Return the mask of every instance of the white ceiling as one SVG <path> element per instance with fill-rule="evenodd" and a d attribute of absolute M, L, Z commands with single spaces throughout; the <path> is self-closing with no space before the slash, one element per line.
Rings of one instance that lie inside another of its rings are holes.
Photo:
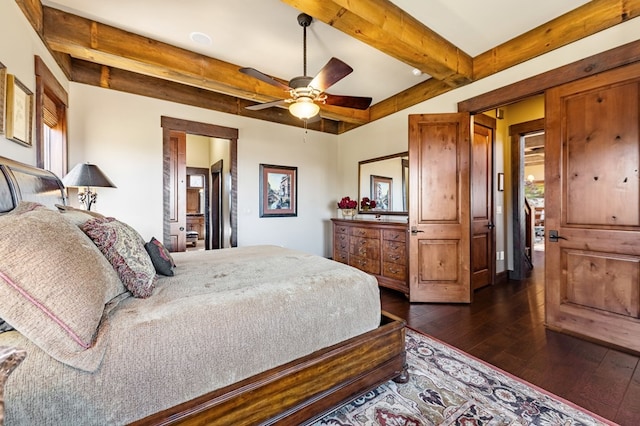
<path fill-rule="evenodd" d="M 303 74 L 302 55 L 302 29 L 295 19 L 300 12 L 277 0 L 43 0 L 43 4 L 56 8 L 244 67 L 252 67 L 267 74 L 286 80 Z M 539 0 L 526 2 L 509 0 L 391 0 L 397 5 L 473 57 L 518 35 L 584 4 L 588 0 Z M 372 96 L 374 104 L 422 81 L 429 76 L 414 76 L 410 67 L 319 21 L 314 21 L 307 31 L 308 74 L 312 76 L 332 57 L 337 57 L 354 68 L 354 72 L 330 88 L 328 92 L 341 95 Z M 189 38 L 191 32 L 203 32 L 212 38 L 212 45 L 197 44 Z"/>

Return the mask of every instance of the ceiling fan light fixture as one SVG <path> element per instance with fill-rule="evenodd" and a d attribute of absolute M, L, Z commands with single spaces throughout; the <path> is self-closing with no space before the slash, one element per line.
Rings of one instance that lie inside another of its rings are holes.
<path fill-rule="evenodd" d="M 292 115 L 300 119 L 308 119 L 315 116 L 319 113 L 320 108 L 311 98 L 305 97 L 300 97 L 289 106 L 289 110 Z"/>

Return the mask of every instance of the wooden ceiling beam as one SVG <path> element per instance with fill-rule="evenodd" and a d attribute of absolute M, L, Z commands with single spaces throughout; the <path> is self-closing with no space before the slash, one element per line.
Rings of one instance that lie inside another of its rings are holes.
<path fill-rule="evenodd" d="M 470 83 L 473 79 L 473 66 L 471 57 L 388 0 L 280 0 L 285 3 L 403 62 L 453 87 L 457 87 Z"/>
<path fill-rule="evenodd" d="M 304 123 L 290 114 L 286 110 L 274 108 L 257 111 L 246 110 L 246 106 L 252 105 L 250 101 L 163 79 L 110 67 L 83 60 L 70 58 L 72 72 L 71 79 L 75 82 L 163 100 L 243 116 L 299 127 L 304 127 Z M 307 128 L 337 135 L 340 131 L 339 122 L 324 119 L 317 122 L 307 123 Z"/>
<path fill-rule="evenodd" d="M 534 58 L 628 20 L 640 16 L 640 0 L 593 0 L 563 15 L 487 51 L 473 58 L 473 70 L 474 80 L 478 80 Z"/>
<path fill-rule="evenodd" d="M 48 7 L 43 7 L 43 38 L 51 50 L 68 54 L 72 57 L 132 72 L 164 79 L 201 88 L 231 96 L 258 102 L 267 102 L 288 97 L 288 92 L 239 72 L 240 66 L 212 58 L 71 14 Z M 329 106 L 322 106 L 322 116 L 328 119 L 359 124 L 363 124 L 369 121 L 369 110 L 359 110 Z"/>

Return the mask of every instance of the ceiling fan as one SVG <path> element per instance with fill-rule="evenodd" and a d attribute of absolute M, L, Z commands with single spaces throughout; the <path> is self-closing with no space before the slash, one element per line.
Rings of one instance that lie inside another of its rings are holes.
<path fill-rule="evenodd" d="M 318 104 L 324 104 L 359 109 L 367 109 L 370 105 L 373 98 L 367 97 L 332 95 L 324 91 L 342 79 L 352 72 L 353 68 L 337 58 L 331 58 L 315 77 L 307 76 L 306 39 L 306 30 L 313 20 L 312 16 L 302 13 L 297 18 L 299 25 L 303 27 L 303 76 L 294 77 L 287 85 L 253 68 L 240 68 L 240 72 L 287 91 L 291 97 L 286 99 L 249 106 L 248 110 L 260 110 L 275 106 L 284 107 L 288 104 L 288 108 L 292 115 L 301 119 L 306 120 L 316 116 L 319 112 L 320 108 Z"/>

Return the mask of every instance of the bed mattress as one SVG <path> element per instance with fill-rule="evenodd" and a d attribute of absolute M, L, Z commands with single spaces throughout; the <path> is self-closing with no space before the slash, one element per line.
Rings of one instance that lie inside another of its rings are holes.
<path fill-rule="evenodd" d="M 107 350 L 99 368 L 93 372 L 81 371 L 56 361 L 15 331 L 0 334 L 0 346 L 16 346 L 27 350 L 27 357 L 8 379 L 5 390 L 5 425 L 124 424 L 197 397 L 376 328 L 380 321 L 380 301 L 376 279 L 353 268 L 324 258 L 274 246 L 258 246 L 175 254 L 175 276 L 161 278 L 152 296 L 147 299 L 123 298 L 110 313 Z"/>

